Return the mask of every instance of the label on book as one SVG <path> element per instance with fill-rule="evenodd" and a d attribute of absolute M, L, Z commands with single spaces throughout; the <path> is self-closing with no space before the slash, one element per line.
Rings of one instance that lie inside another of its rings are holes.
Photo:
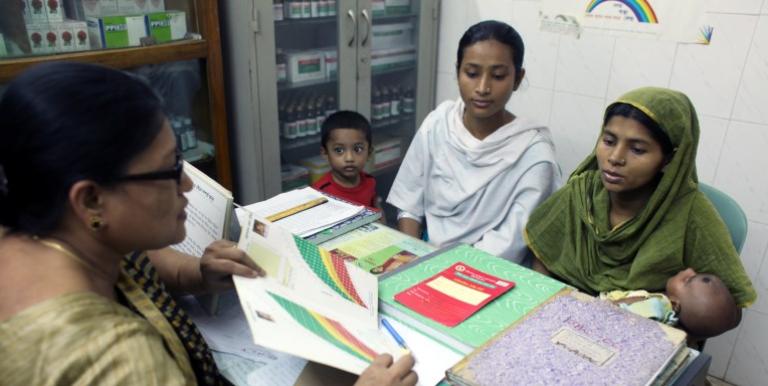
<path fill-rule="evenodd" d="M 446 326 L 451 327 L 458 325 L 491 301 L 514 287 L 515 282 L 504 280 L 475 269 L 462 262 L 457 262 L 448 268 L 426 280 L 395 295 L 394 299 L 405 306 L 420 314 Z"/>

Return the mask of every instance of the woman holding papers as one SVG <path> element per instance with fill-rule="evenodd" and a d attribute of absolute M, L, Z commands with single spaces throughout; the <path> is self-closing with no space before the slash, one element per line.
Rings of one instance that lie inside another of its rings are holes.
<path fill-rule="evenodd" d="M 695 162 L 700 128 L 694 107 L 685 94 L 668 89 L 647 87 L 628 92 L 607 108 L 602 129 L 594 151 L 574 171 L 565 187 L 557 192 L 533 212 L 526 228 L 527 242 L 536 257 L 534 268 L 544 272 L 548 271 L 567 282 L 590 293 L 620 289 L 633 290 L 663 291 L 668 279 L 686 268 L 719 276 L 742 308 L 755 301 L 756 293 L 742 265 L 725 225 L 705 195 L 699 191 Z"/>
<path fill-rule="evenodd" d="M 227 287 L 233 273 L 257 277 L 261 270 L 229 243 L 215 242 L 201 260 L 162 249 L 185 238 L 185 193 L 193 186 L 184 172 L 172 130 L 162 111 L 162 102 L 147 85 L 131 75 L 99 66 L 60 62 L 33 67 L 10 83 L 0 102 L 0 226 L 9 229 L 0 241 L 0 355 L 4 384 L 156 384 L 160 385 L 228 383 L 220 375 L 199 332 L 165 289 L 195 293 Z M 367 379 L 396 379 L 388 384 L 410 384 L 412 358 L 391 366 L 383 356 L 368 371 Z M 131 251 L 156 250 L 151 263 L 146 254 Z"/>
<path fill-rule="evenodd" d="M 530 212 L 559 186 L 560 173 L 554 157 L 554 146 L 548 128 L 509 112 L 507 105 L 512 95 L 518 88 L 525 74 L 523 66 L 524 46 L 521 36 L 511 26 L 497 21 L 484 21 L 469 28 L 459 42 L 456 66 L 461 99 L 444 102 L 428 115 L 415 136 L 403 161 L 387 200 L 391 204 L 399 209 L 398 226 L 401 231 L 419 238 L 423 229 L 427 228 L 430 243 L 440 246 L 458 242 L 468 243 L 480 249 L 516 262 L 522 261 L 528 252 L 522 234 Z"/>

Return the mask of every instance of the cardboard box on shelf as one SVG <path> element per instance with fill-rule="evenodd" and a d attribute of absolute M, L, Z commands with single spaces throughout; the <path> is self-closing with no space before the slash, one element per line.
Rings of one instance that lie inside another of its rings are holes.
<path fill-rule="evenodd" d="M 415 62 L 416 58 L 416 52 L 415 47 L 408 47 L 389 49 L 385 49 L 373 50 L 371 53 L 371 66 L 373 71 L 380 71 L 404 66 Z"/>
<path fill-rule="evenodd" d="M 300 164 L 308 169 L 311 183 L 313 183 L 320 179 L 324 174 L 330 171 L 330 167 L 326 159 L 322 155 L 318 155 L 312 157 L 303 159 L 299 161 Z"/>
<path fill-rule="evenodd" d="M 324 57 L 326 69 L 326 76 L 328 79 L 332 79 L 336 77 L 338 72 L 338 51 L 334 48 L 324 50 Z"/>
<path fill-rule="evenodd" d="M 414 43 L 413 34 L 414 26 L 413 22 L 404 22 L 400 23 L 394 23 L 373 25 L 372 30 L 372 40 L 371 44 L 372 50 L 389 49 L 407 46 L 412 46 Z"/>
<path fill-rule="evenodd" d="M 147 34 L 155 38 L 156 43 L 161 43 L 183 39 L 187 32 L 186 15 L 184 11 L 167 11 L 151 13 L 146 15 L 146 24 L 148 29 Z"/>
<path fill-rule="evenodd" d="M 44 0 L 46 16 L 49 23 L 62 22 L 64 21 L 64 10 L 62 0 Z"/>
<path fill-rule="evenodd" d="M 76 43 L 77 39 L 72 25 L 68 22 L 61 22 L 54 25 L 58 32 L 57 33 L 60 39 L 59 50 L 61 52 L 71 52 L 76 50 Z"/>
<path fill-rule="evenodd" d="M 385 136 L 375 141 L 372 157 L 372 166 L 373 170 L 383 169 L 398 163 L 400 161 L 402 153 L 402 140 L 398 137 L 393 137 Z"/>
<path fill-rule="evenodd" d="M 286 52 L 286 57 L 288 74 L 288 82 L 293 83 L 314 80 L 326 79 L 325 57 L 324 53 L 320 51 L 296 51 L 294 52 Z"/>
<path fill-rule="evenodd" d="M 144 15 L 138 15 L 136 16 L 118 16 L 90 17 L 87 19 L 88 31 L 92 48 L 118 48 L 136 46 L 140 46 L 140 39 L 146 36 L 147 32 Z"/>
<path fill-rule="evenodd" d="M 26 8 L 27 8 L 29 16 L 28 20 L 30 24 L 38 24 L 47 22 L 48 19 L 44 0 L 27 0 Z"/>
<path fill-rule="evenodd" d="M 47 48 L 47 43 L 45 42 L 46 26 L 43 24 L 39 24 L 35 23 L 33 24 L 27 24 L 26 29 L 32 53 L 35 54 L 44 54 L 48 53 Z"/>
<path fill-rule="evenodd" d="M 74 37 L 74 42 L 73 51 L 82 51 L 90 49 L 90 45 L 87 22 L 83 21 L 73 20 L 69 20 L 64 23 L 67 23 Z"/>

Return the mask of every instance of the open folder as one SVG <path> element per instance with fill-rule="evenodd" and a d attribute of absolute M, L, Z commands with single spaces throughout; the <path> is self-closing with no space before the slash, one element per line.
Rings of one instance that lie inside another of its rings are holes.
<path fill-rule="evenodd" d="M 266 277 L 254 278 L 234 277 L 235 285 L 255 343 L 264 347 L 284 352 L 357 374 L 361 373 L 379 353 L 388 353 L 397 358 L 402 354 L 395 341 L 378 329 L 378 285 L 376 276 L 287 231 L 278 225 L 256 216 L 250 216 L 242 230 L 239 247 L 266 271 Z"/>

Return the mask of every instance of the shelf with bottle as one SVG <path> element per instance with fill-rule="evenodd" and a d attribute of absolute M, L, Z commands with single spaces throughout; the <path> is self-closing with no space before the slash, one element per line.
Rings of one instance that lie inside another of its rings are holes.
<path fill-rule="evenodd" d="M 373 127 L 383 127 L 404 121 L 405 119 L 412 118 L 415 111 L 415 98 L 413 86 L 400 86 L 396 84 L 389 83 L 374 85 L 371 94 L 371 122 Z"/>
<path fill-rule="evenodd" d="M 280 99 L 278 106 L 278 111 L 280 126 L 280 136 L 284 141 L 281 142 L 290 148 L 302 146 L 306 137 L 319 136 L 322 124 L 326 117 L 338 110 L 338 107 L 335 96 L 330 94 L 319 94 L 315 92 L 303 92 L 297 92 Z"/>
<path fill-rule="evenodd" d="M 276 26 L 289 25 L 296 23 L 306 23 L 327 22 L 334 21 L 337 14 L 337 0 L 273 0 L 273 13 Z"/>

